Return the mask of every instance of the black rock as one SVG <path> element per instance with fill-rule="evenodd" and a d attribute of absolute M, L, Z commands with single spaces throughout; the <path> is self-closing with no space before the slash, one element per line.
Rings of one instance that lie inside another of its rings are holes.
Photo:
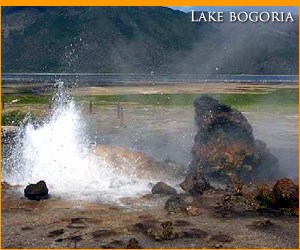
<path fill-rule="evenodd" d="M 175 189 L 163 182 L 159 182 L 157 183 L 153 186 L 152 191 L 151 189 L 152 194 L 159 194 L 172 195 L 176 195 L 177 193 L 176 189 Z"/>
<path fill-rule="evenodd" d="M 165 208 L 168 212 L 172 213 L 176 213 L 185 212 L 185 210 L 188 204 L 187 203 L 184 199 L 178 196 L 173 196 L 168 199 L 165 204 Z"/>
<path fill-rule="evenodd" d="M 49 198 L 48 191 L 48 189 L 45 182 L 43 181 L 39 181 L 38 183 L 34 184 L 30 184 L 24 189 L 24 193 L 25 197 L 26 197 L 31 200 L 36 200 L 38 201 L 42 199 L 46 199 Z"/>

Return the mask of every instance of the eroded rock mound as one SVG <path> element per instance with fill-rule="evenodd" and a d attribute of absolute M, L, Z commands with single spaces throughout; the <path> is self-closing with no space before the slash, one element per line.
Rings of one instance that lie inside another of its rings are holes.
<path fill-rule="evenodd" d="M 275 157 L 271 155 L 265 144 L 261 141 L 255 139 L 253 135 L 252 127 L 242 113 L 234 109 L 227 105 L 221 104 L 215 99 L 209 96 L 201 96 L 194 101 L 196 115 L 195 119 L 197 126 L 197 133 L 194 139 L 194 145 L 192 149 L 193 159 L 190 168 L 192 172 L 200 170 L 207 174 L 212 176 L 230 172 L 234 172 L 240 176 L 253 177 L 257 178 L 260 174 L 264 174 L 264 177 L 272 177 L 272 175 L 277 174 L 278 161 Z"/>

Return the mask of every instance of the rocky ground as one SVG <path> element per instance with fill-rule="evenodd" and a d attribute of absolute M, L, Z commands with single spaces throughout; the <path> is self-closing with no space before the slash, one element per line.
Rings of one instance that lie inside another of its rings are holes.
<path fill-rule="evenodd" d="M 20 191 L 20 187 L 13 187 L 2 182 L 2 248 L 9 248 L 141 248 L 298 248 L 298 217 L 285 214 L 278 211 L 262 211 L 258 212 L 244 207 L 224 211 L 224 190 L 209 189 L 199 198 L 184 194 L 179 195 L 190 207 L 180 211 L 172 211 L 165 208 L 165 203 L 171 195 L 155 195 L 151 194 L 135 199 L 126 198 L 122 199 L 122 205 L 97 203 L 84 201 L 66 200 L 56 197 L 39 201 L 25 199 Z"/>

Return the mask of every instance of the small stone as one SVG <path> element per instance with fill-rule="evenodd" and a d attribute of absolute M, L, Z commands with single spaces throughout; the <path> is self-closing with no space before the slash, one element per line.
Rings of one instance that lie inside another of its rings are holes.
<path fill-rule="evenodd" d="M 84 228 L 88 227 L 84 224 L 78 223 L 71 223 L 73 224 L 69 224 L 68 223 L 67 228 L 74 228 L 81 229 L 79 228 Z"/>
<path fill-rule="evenodd" d="M 213 235 L 210 240 L 213 241 L 222 242 L 220 243 L 232 242 L 234 240 L 233 237 L 229 236 L 231 235 L 221 234 L 216 234 L 218 235 Z"/>
<path fill-rule="evenodd" d="M 186 201 L 182 198 L 178 196 L 173 196 L 167 200 L 165 204 L 165 208 L 168 212 L 173 213 L 179 213 L 184 212 L 187 206 L 187 205 Z"/>
<path fill-rule="evenodd" d="M 66 226 L 69 228 L 85 228 L 87 227 L 85 223 L 86 219 L 87 218 L 71 218 L 71 223 Z"/>
<path fill-rule="evenodd" d="M 186 209 L 186 213 L 190 216 L 197 216 L 200 212 L 198 208 L 194 206 L 187 206 Z"/>
<path fill-rule="evenodd" d="M 101 229 L 97 230 L 93 232 L 92 231 L 92 236 L 95 238 L 101 238 L 111 236 L 116 235 L 116 232 L 112 230 L 104 229 Z"/>
<path fill-rule="evenodd" d="M 125 247 L 128 249 L 140 249 L 142 248 L 139 244 L 138 240 L 134 239 L 136 238 L 131 238 L 128 242 L 127 246 Z"/>
<path fill-rule="evenodd" d="M 151 189 L 152 194 L 157 194 L 172 195 L 176 195 L 177 193 L 176 189 L 175 189 L 163 182 L 159 182 L 157 183 L 153 186 L 152 191 Z"/>
<path fill-rule="evenodd" d="M 21 228 L 22 231 L 26 231 L 33 230 L 33 227 L 27 226 L 25 226 Z"/>
<path fill-rule="evenodd" d="M 64 234 L 65 230 L 64 232 L 64 229 L 57 229 L 59 230 L 50 231 L 47 236 L 51 238 L 54 237 L 60 236 L 60 235 Z"/>
<path fill-rule="evenodd" d="M 71 223 L 84 223 L 86 220 L 86 218 L 78 217 L 74 217 L 76 218 L 71 218 Z"/>
<path fill-rule="evenodd" d="M 250 228 L 255 229 L 260 229 L 265 230 L 273 227 L 274 225 L 274 223 L 268 219 L 262 219 L 264 220 L 254 221 L 250 226 Z"/>
<path fill-rule="evenodd" d="M 217 249 L 223 248 L 223 245 L 219 243 L 214 245 L 213 244 L 212 248 Z"/>

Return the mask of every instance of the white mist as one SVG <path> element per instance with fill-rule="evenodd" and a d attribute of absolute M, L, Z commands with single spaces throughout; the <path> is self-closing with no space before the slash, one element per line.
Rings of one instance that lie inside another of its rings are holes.
<path fill-rule="evenodd" d="M 75 103 L 68 95 L 64 88 L 63 83 L 59 83 L 57 92 L 54 99 L 54 108 L 49 118 L 41 125 L 35 128 L 33 124 L 26 125 L 20 133 L 19 138 L 16 145 L 13 149 L 11 160 L 11 170 L 3 170 L 3 179 L 13 185 L 25 185 L 43 180 L 47 183 L 50 194 L 75 199 L 94 199 L 108 201 L 115 201 L 119 198 L 124 197 L 133 197 L 149 191 L 149 180 L 134 177 L 123 173 L 119 173 L 110 163 L 105 161 L 99 157 L 91 154 L 90 145 L 85 132 L 85 125 L 80 110 L 76 107 Z"/>

